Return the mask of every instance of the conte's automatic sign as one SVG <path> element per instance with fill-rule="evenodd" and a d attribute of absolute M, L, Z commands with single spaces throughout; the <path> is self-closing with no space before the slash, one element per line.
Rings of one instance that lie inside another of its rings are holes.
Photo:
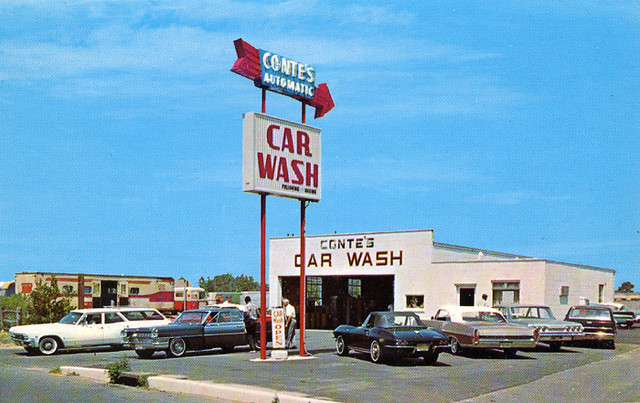
<path fill-rule="evenodd" d="M 243 191 L 262 194 L 269 194 L 292 198 L 319 201 L 321 196 L 321 133 L 320 129 L 253 112 L 243 115 Z"/>
<path fill-rule="evenodd" d="M 273 91 L 291 95 L 296 95 L 310 100 L 314 98 L 314 94 L 316 85 L 315 80 L 315 68 L 278 55 L 271 52 L 260 49 L 259 52 L 261 64 L 261 76 L 262 84 Z"/>

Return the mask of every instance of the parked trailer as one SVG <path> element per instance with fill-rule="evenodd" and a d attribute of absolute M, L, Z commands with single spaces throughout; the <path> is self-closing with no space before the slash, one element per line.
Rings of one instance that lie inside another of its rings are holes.
<path fill-rule="evenodd" d="M 127 306 L 155 308 L 164 313 L 174 314 L 185 309 L 184 294 L 187 293 L 186 304 L 186 309 L 196 309 L 206 306 L 206 294 L 203 288 L 175 286 L 175 280 L 169 277 L 134 276 L 120 275 L 83 274 L 28 272 L 22 272 L 15 275 L 16 293 L 30 294 L 40 281 L 49 285 L 54 277 L 65 296 L 70 296 L 72 305 L 81 308 L 92 308 L 112 306 L 126 307 Z"/>

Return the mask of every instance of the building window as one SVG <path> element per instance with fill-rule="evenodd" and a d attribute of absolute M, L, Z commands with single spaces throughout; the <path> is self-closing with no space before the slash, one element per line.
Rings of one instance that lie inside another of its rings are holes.
<path fill-rule="evenodd" d="M 492 284 L 493 294 L 492 305 L 511 304 L 515 304 L 519 303 L 520 291 L 520 281 L 493 281 Z"/>
<path fill-rule="evenodd" d="M 91 294 L 92 292 L 92 287 L 90 286 L 84 286 L 84 294 Z"/>
<path fill-rule="evenodd" d="M 560 299 L 560 304 L 562 305 L 566 305 L 568 304 L 569 294 L 569 286 L 561 286 Z"/>
<path fill-rule="evenodd" d="M 604 294 L 604 284 L 599 284 L 598 293 L 598 302 L 601 303 L 603 302 Z"/>
<path fill-rule="evenodd" d="M 354 298 L 359 298 L 361 295 L 361 279 L 348 279 L 348 295 Z"/>
<path fill-rule="evenodd" d="M 126 295 L 126 284 L 121 284 L 121 294 Z"/>
<path fill-rule="evenodd" d="M 406 307 L 409 308 L 424 308 L 424 295 L 406 295 Z"/>
<path fill-rule="evenodd" d="M 138 295 L 140 291 L 139 287 L 131 287 L 129 291 L 130 291 L 129 294 L 132 295 Z"/>
<path fill-rule="evenodd" d="M 306 293 L 307 299 L 310 304 L 318 306 L 322 304 L 322 277 L 306 277 Z"/>
<path fill-rule="evenodd" d="M 68 294 L 74 293 L 73 292 L 73 286 L 69 285 L 65 285 L 62 287 L 63 293 Z"/>
<path fill-rule="evenodd" d="M 457 292 L 459 300 L 459 306 L 475 306 L 475 298 L 476 284 L 456 284 Z"/>

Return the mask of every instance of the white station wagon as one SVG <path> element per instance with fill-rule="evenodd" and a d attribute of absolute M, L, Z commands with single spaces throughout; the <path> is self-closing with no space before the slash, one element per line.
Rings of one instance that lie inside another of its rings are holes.
<path fill-rule="evenodd" d="M 64 348 L 79 348 L 103 346 L 120 347 L 123 343 L 121 332 L 124 328 L 133 327 L 150 327 L 168 324 L 172 322 L 156 310 L 151 308 L 115 308 L 80 309 L 71 311 L 57 323 L 16 326 L 9 328 L 10 337 L 13 342 L 23 347 L 30 353 L 40 353 L 50 355 Z"/>

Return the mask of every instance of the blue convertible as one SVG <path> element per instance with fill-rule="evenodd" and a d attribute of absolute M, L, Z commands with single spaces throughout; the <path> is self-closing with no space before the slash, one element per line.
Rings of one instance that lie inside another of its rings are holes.
<path fill-rule="evenodd" d="M 333 332 L 336 342 L 337 353 L 344 356 L 348 354 L 350 350 L 368 354 L 374 363 L 408 356 L 415 357 L 423 357 L 426 362 L 431 364 L 437 362 L 440 352 L 450 350 L 450 343 L 448 337 L 439 330 L 425 326 L 414 312 L 371 312 L 362 325 L 358 327 L 349 325 L 340 325 Z"/>

